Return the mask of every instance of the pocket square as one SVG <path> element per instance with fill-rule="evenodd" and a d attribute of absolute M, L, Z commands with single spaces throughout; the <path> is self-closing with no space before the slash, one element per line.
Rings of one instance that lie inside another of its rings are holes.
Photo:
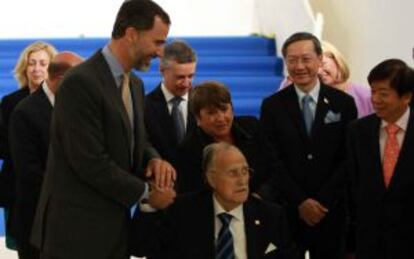
<path fill-rule="evenodd" d="M 277 248 L 273 243 L 269 243 L 269 244 L 266 249 L 265 252 L 265 254 L 267 254 L 273 251 L 277 250 Z"/>
<path fill-rule="evenodd" d="M 340 121 L 341 119 L 341 114 L 340 112 L 336 113 L 330 110 L 329 110 L 326 115 L 324 119 L 324 123 L 326 124 Z"/>

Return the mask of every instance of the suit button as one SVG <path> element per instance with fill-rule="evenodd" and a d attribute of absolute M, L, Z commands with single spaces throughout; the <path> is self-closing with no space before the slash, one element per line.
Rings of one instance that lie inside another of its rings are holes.
<path fill-rule="evenodd" d="M 312 154 L 308 154 L 307 157 L 308 160 L 312 160 L 313 159 L 313 155 Z"/>

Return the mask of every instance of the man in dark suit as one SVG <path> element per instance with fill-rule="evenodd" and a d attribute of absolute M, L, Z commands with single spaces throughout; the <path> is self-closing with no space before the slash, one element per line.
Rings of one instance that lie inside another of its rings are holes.
<path fill-rule="evenodd" d="M 348 139 L 350 172 L 354 183 L 353 187 L 356 206 L 356 259 L 406 259 L 413 258 L 414 228 L 413 220 L 414 216 L 413 200 L 414 194 L 414 164 L 413 160 L 414 148 L 414 115 L 409 105 L 414 87 L 414 71 L 402 61 L 397 59 L 390 59 L 382 62 L 372 69 L 368 77 L 372 93 L 372 103 L 376 114 L 360 119 L 351 125 Z"/>
<path fill-rule="evenodd" d="M 191 90 L 196 68 L 196 55 L 193 49 L 187 43 L 180 41 L 174 41 L 165 45 L 163 58 L 161 58 L 160 69 L 163 79 L 159 86 L 146 96 L 145 103 L 145 121 L 146 127 L 150 141 L 163 158 L 176 165 L 177 149 L 179 144 L 187 132 L 191 132 L 195 126 L 195 120 L 189 111 L 188 105 L 189 91 Z M 177 104 L 174 103 L 179 100 Z"/>
<path fill-rule="evenodd" d="M 357 113 L 354 101 L 350 96 L 322 83 L 318 79 L 317 72 L 321 65 L 322 52 L 319 40 L 310 33 L 295 33 L 283 45 L 282 51 L 289 75 L 294 84 L 263 100 L 261 111 L 261 121 L 274 149 L 278 154 L 283 163 L 285 170 L 280 170 L 277 177 L 270 183 L 276 191 L 282 193 L 282 202 L 286 203 L 289 221 L 293 236 L 303 253 L 308 250 L 312 259 L 329 259 L 342 258 L 344 251 L 345 210 L 344 202 L 345 190 L 345 152 L 346 148 L 345 135 L 347 124 L 356 118 Z"/>
<path fill-rule="evenodd" d="M 51 125 L 51 133 L 47 167 L 32 230 L 32 241 L 42 252 L 41 258 L 128 258 L 128 238 L 130 215 L 130 209 L 143 199 L 148 199 L 149 204 L 156 208 L 163 208 L 172 202 L 175 194 L 171 187 L 176 173 L 170 164 L 162 160 L 146 139 L 143 106 L 144 99 L 142 81 L 130 72 L 133 68 L 143 70 L 149 67 L 152 58 L 160 56 L 168 33 L 170 21 L 167 13 L 152 0 L 132 0 L 123 2 L 116 19 L 110 42 L 86 61 L 69 71 L 64 77 L 57 93 Z M 138 176 L 144 176 L 144 167 L 148 163 L 145 176 L 155 176 L 153 189 Z"/>
<path fill-rule="evenodd" d="M 285 215 L 282 209 L 277 205 L 266 203 L 249 195 L 249 187 L 250 169 L 244 156 L 238 148 L 225 142 L 211 144 L 204 149 L 203 158 L 204 174 L 211 189 L 196 193 L 182 196 L 168 209 L 165 214 L 161 212 L 136 214 L 134 218 L 134 231 L 138 234 L 142 231 L 150 233 L 144 237 L 138 236 L 134 242 L 134 250 L 137 256 L 149 255 L 161 251 L 165 254 L 160 258 L 180 259 L 247 258 L 257 259 L 264 258 L 296 258 L 294 249 L 290 241 Z"/>
<path fill-rule="evenodd" d="M 47 160 L 47 152 L 49 144 L 49 134 L 50 122 L 54 100 L 54 95 L 64 73 L 70 68 L 82 62 L 82 58 L 75 54 L 70 52 L 61 52 L 54 57 L 48 67 L 48 79 L 41 84 L 41 87 L 18 104 L 11 117 L 10 132 L 10 148 L 16 176 L 16 198 L 10 220 L 10 226 L 12 235 L 16 239 L 19 258 L 39 258 L 39 251 L 29 243 L 30 233 L 43 178 Z"/>

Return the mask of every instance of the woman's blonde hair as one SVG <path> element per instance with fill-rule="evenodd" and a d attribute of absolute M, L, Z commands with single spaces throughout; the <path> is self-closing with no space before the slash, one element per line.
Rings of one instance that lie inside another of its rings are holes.
<path fill-rule="evenodd" d="M 28 79 L 26 74 L 27 66 L 28 68 L 28 63 L 29 55 L 34 52 L 36 52 L 42 50 L 46 51 L 51 61 L 56 54 L 57 54 L 57 50 L 50 44 L 42 41 L 38 41 L 33 43 L 28 46 L 22 51 L 14 69 L 14 75 L 16 79 L 18 82 L 20 88 L 27 87 L 28 85 Z"/>
<path fill-rule="evenodd" d="M 335 46 L 330 43 L 326 41 L 322 41 L 322 43 L 323 55 L 332 59 L 333 59 L 337 66 L 339 71 L 338 76 L 336 79 L 338 83 L 342 83 L 347 81 L 349 79 L 350 73 L 348 65 L 347 65 L 344 57 L 343 56 Z"/>

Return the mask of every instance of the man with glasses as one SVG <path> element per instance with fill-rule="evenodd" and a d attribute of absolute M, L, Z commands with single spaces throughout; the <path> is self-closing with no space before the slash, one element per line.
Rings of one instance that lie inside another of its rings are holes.
<path fill-rule="evenodd" d="M 282 200 L 287 206 L 287 213 L 293 237 L 303 254 L 308 250 L 312 259 L 331 259 L 342 258 L 344 251 L 345 213 L 344 199 L 345 189 L 345 138 L 347 125 L 357 117 L 355 103 L 351 96 L 321 83 L 318 78 L 318 71 L 322 63 L 322 51 L 320 41 L 313 35 L 308 33 L 300 32 L 294 34 L 285 41 L 282 51 L 286 66 L 293 84 L 280 91 L 264 100 L 261 109 L 261 121 L 265 132 L 268 136 L 272 146 L 282 160 L 285 170 L 279 170 L 273 184 L 274 193 L 281 193 Z"/>
<path fill-rule="evenodd" d="M 196 258 L 200 259 L 223 258 L 296 258 L 289 237 L 285 215 L 280 207 L 266 203 L 249 195 L 249 182 L 251 170 L 239 148 L 224 142 L 209 144 L 203 151 L 203 167 L 204 175 L 210 189 L 178 198 L 165 214 L 161 213 L 142 213 L 134 217 L 134 230 L 138 237 L 146 237 L 134 240 L 135 251 L 137 256 L 151 255 L 151 253 L 161 250 L 165 252 L 164 258 Z M 150 234 L 141 235 L 146 232 Z"/>

